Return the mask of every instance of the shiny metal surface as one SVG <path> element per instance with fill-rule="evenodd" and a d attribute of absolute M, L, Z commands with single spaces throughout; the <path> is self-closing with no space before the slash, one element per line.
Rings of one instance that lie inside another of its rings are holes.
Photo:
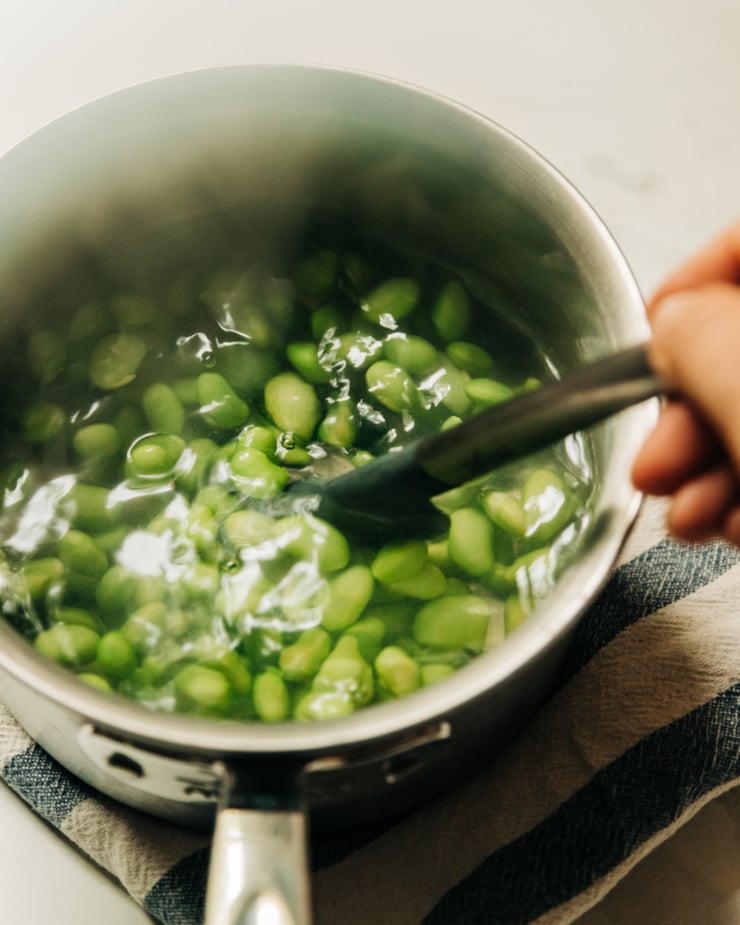
<path fill-rule="evenodd" d="M 307 880 L 302 873 L 307 867 L 306 850 L 307 837 L 305 815 L 296 811 L 269 811 L 228 808 L 220 812 L 215 829 L 209 873 L 209 889 L 205 913 L 205 925 L 307 925 L 310 921 L 310 907 Z"/>

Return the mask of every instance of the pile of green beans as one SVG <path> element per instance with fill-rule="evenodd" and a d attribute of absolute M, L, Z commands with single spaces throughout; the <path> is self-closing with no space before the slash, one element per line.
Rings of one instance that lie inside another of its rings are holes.
<path fill-rule="evenodd" d="M 325 720 L 410 693 L 444 678 L 515 629 L 556 580 L 565 550 L 576 542 L 584 519 L 589 470 L 583 445 L 571 440 L 570 454 L 559 449 L 445 494 L 437 500 L 450 515 L 449 533 L 367 548 L 299 506 L 288 511 L 276 503 L 288 483 L 337 456 L 355 466 L 538 384 L 526 368 L 514 381 L 499 374 L 497 358 L 481 341 L 480 307 L 460 279 L 437 272 L 428 277 L 379 270 L 363 255 L 318 246 L 292 262 L 289 274 L 257 263 L 217 273 L 185 276 L 162 294 L 135 293 L 82 301 L 61 321 L 28 331 L 16 359 L 17 389 L 3 411 L 0 579 L 6 614 L 40 651 L 92 686 L 137 700 L 149 708 L 250 721 Z"/>

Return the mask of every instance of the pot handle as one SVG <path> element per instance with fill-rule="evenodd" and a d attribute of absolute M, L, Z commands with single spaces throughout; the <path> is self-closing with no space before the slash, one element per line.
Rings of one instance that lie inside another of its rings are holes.
<path fill-rule="evenodd" d="M 311 921 L 307 845 L 307 816 L 298 806 L 298 790 L 287 791 L 285 800 L 276 800 L 274 790 L 266 804 L 261 803 L 265 796 L 246 789 L 248 782 L 238 783 L 239 776 L 228 775 L 233 786 L 227 788 L 227 800 L 217 814 L 209 871 L 204 925 L 310 925 Z"/>

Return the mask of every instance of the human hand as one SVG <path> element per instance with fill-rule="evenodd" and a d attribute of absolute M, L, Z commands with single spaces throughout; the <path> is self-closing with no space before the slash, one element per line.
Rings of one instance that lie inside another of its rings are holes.
<path fill-rule="evenodd" d="M 720 536 L 740 546 L 740 221 L 697 254 L 664 282 L 647 307 L 652 330 L 649 356 L 655 369 L 666 377 L 681 398 L 668 400 L 662 409 L 656 427 L 647 438 L 633 465 L 632 476 L 636 488 L 649 494 L 669 496 L 668 528 L 675 537 L 696 542 Z"/>

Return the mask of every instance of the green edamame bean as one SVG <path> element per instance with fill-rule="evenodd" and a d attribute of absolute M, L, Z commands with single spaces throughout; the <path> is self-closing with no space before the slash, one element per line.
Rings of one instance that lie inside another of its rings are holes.
<path fill-rule="evenodd" d="M 319 626 L 303 631 L 295 642 L 283 648 L 279 657 L 279 665 L 285 679 L 292 682 L 303 681 L 307 680 L 315 675 L 331 650 L 331 639 L 328 633 Z"/>
<path fill-rule="evenodd" d="M 96 583 L 96 579 L 90 575 L 86 575 L 69 569 L 65 572 L 64 583 L 64 600 L 72 604 L 79 606 L 89 606 L 94 602 Z"/>
<path fill-rule="evenodd" d="M 490 570 L 494 565 L 493 542 L 493 525 L 486 515 L 477 508 L 463 507 L 450 514 L 450 527 L 448 543 L 448 550 L 451 561 L 462 570 L 473 576 L 480 576 Z"/>
<path fill-rule="evenodd" d="M 321 405 L 313 387 L 294 373 L 286 372 L 273 377 L 265 386 L 264 397 L 265 407 L 272 420 L 282 429 L 295 435 L 299 440 L 310 440 L 321 416 Z"/>
<path fill-rule="evenodd" d="M 94 538 L 97 546 L 104 554 L 110 558 L 119 550 L 127 535 L 129 530 L 124 526 L 119 526 L 96 534 Z"/>
<path fill-rule="evenodd" d="M 98 634 L 88 627 L 77 624 L 68 624 L 58 623 L 38 634 L 34 642 L 35 648 L 44 655 L 67 667 L 79 667 L 90 662 L 95 658 L 98 644 L 100 638 Z"/>
<path fill-rule="evenodd" d="M 73 436 L 73 447 L 78 456 L 84 459 L 92 459 L 109 458 L 114 456 L 121 450 L 121 439 L 118 431 L 111 423 L 98 423 L 82 426 Z"/>
<path fill-rule="evenodd" d="M 112 687 L 108 681 L 97 673 L 87 672 L 84 672 L 77 674 L 79 680 L 94 688 L 107 693 L 112 692 Z"/>
<path fill-rule="evenodd" d="M 447 354 L 455 366 L 476 378 L 489 376 L 494 367 L 493 359 L 488 352 L 476 344 L 464 341 L 453 341 L 447 345 Z"/>
<path fill-rule="evenodd" d="M 216 484 L 205 484 L 197 493 L 193 501 L 194 503 L 205 506 L 218 517 L 226 516 L 237 507 L 238 500 L 227 488 L 222 485 Z"/>
<path fill-rule="evenodd" d="M 565 496 L 565 487 L 560 476 L 551 470 L 542 468 L 535 470 L 528 475 L 524 482 L 521 492 L 522 501 L 525 505 L 533 499 L 539 499 L 543 493 L 547 492 L 552 488 L 560 496 Z"/>
<path fill-rule="evenodd" d="M 371 365 L 366 372 L 365 377 L 368 391 L 374 398 L 388 409 L 398 412 L 407 411 L 419 405 L 418 390 L 415 383 L 405 370 L 385 360 L 379 360 Z"/>
<path fill-rule="evenodd" d="M 232 649 L 225 652 L 217 659 L 206 663 L 206 667 L 211 667 L 217 669 L 227 678 L 233 693 L 241 697 L 249 693 L 252 689 L 253 681 L 247 659 Z"/>
<path fill-rule="evenodd" d="M 506 567 L 506 575 L 509 579 L 510 587 L 519 591 L 520 596 L 540 597 L 552 588 L 552 578 L 551 547 L 544 547 L 532 550 L 516 558 L 512 564 Z"/>
<path fill-rule="evenodd" d="M 134 476 L 143 479 L 163 479 L 174 475 L 175 468 L 185 448 L 185 441 L 180 437 L 173 434 L 155 434 L 143 436 L 130 447 L 127 456 L 127 467 Z"/>
<path fill-rule="evenodd" d="M 62 431 L 66 423 L 66 414 L 62 407 L 53 403 L 44 401 L 38 401 L 26 407 L 22 412 L 20 424 L 20 430 L 22 438 L 29 443 L 47 443 Z"/>
<path fill-rule="evenodd" d="M 380 682 L 393 696 L 398 697 L 404 696 L 418 689 L 422 684 L 421 666 L 399 646 L 392 645 L 384 648 L 378 655 L 374 663 L 375 670 Z"/>
<path fill-rule="evenodd" d="M 428 561 L 435 565 L 444 572 L 448 571 L 451 564 L 449 554 L 447 538 L 426 542 Z"/>
<path fill-rule="evenodd" d="M 500 597 L 504 597 L 515 589 L 516 585 L 509 566 L 496 562 L 486 574 L 477 577 L 482 585 L 494 594 Z"/>
<path fill-rule="evenodd" d="M 96 590 L 96 602 L 100 611 L 103 622 L 108 626 L 117 626 L 134 602 L 134 588 L 130 574 L 123 566 L 115 564 L 99 580 Z"/>
<path fill-rule="evenodd" d="M 65 606 L 58 608 L 54 614 L 54 618 L 55 622 L 85 626 L 97 632 L 101 632 L 101 625 L 100 621 L 91 611 L 81 608 Z"/>
<path fill-rule="evenodd" d="M 42 601 L 48 594 L 52 593 L 62 580 L 65 573 L 64 565 L 59 558 L 46 557 L 26 561 L 19 571 L 20 583 L 24 593 L 35 603 Z"/>
<path fill-rule="evenodd" d="M 192 496 L 207 483 L 211 468 L 215 461 L 218 453 L 218 445 L 209 438 L 195 438 L 186 445 L 177 460 L 175 472 L 175 481 L 179 489 Z"/>
<path fill-rule="evenodd" d="M 331 689 L 327 690 L 320 689 L 307 692 L 299 701 L 294 712 L 294 718 L 299 721 L 327 721 L 344 717 L 351 714 L 355 711 L 355 705 L 351 698 L 342 690 Z"/>
<path fill-rule="evenodd" d="M 372 664 L 380 651 L 387 633 L 385 623 L 378 617 L 366 616 L 351 625 L 345 630 L 344 635 L 352 636 L 357 642 L 360 653 L 366 662 Z"/>
<path fill-rule="evenodd" d="M 227 517 L 223 526 L 224 533 L 231 543 L 238 548 L 258 545 L 271 537 L 275 530 L 275 520 L 269 516 L 258 511 L 249 509 L 242 509 L 234 512 Z"/>
<path fill-rule="evenodd" d="M 167 606 L 161 601 L 154 600 L 144 604 L 134 609 L 119 630 L 131 644 L 137 654 L 144 655 L 153 650 L 162 637 L 167 619 Z M 126 611 L 136 606 L 136 599 L 135 586 L 131 585 L 131 594 L 126 595 L 125 606 Z"/>
<path fill-rule="evenodd" d="M 451 415 L 445 419 L 440 428 L 441 431 L 446 431 L 451 429 L 457 426 L 462 423 L 462 419 L 457 415 Z"/>
<path fill-rule="evenodd" d="M 481 409 L 495 405 L 512 397 L 514 393 L 510 387 L 496 380 L 488 378 L 475 378 L 465 384 L 465 394 L 477 408 Z"/>
<path fill-rule="evenodd" d="M 426 687 L 439 682 L 455 673 L 455 667 L 447 663 L 429 663 L 421 665 L 420 669 L 422 686 Z"/>
<path fill-rule="evenodd" d="M 447 595 L 459 595 L 468 593 L 469 583 L 458 577 L 447 577 L 444 592 Z"/>
<path fill-rule="evenodd" d="M 400 598 L 394 595 L 392 600 L 380 603 L 372 602 L 365 612 L 363 619 L 377 619 L 381 621 L 385 629 L 385 638 L 388 643 L 399 638 L 410 635 L 413 619 L 418 609 L 418 603 Z M 349 629 L 344 635 L 352 635 Z"/>
<path fill-rule="evenodd" d="M 470 411 L 471 401 L 466 392 L 466 387 L 470 378 L 467 373 L 459 369 L 449 361 L 445 361 L 441 367 L 441 373 L 433 374 L 434 382 L 433 390 L 439 402 L 453 414 L 459 416 L 464 416 Z"/>
<path fill-rule="evenodd" d="M 433 367 L 438 359 L 437 349 L 427 340 L 419 336 L 394 332 L 387 337 L 383 343 L 383 353 L 385 358 L 393 364 L 402 368 L 412 375 L 421 374 Z"/>
<path fill-rule="evenodd" d="M 375 458 L 371 452 L 365 450 L 357 449 L 349 451 L 348 458 L 351 464 L 356 468 L 360 468 L 370 462 Z"/>
<path fill-rule="evenodd" d="M 317 345 L 313 342 L 293 342 L 287 346 L 286 351 L 288 359 L 297 372 L 305 381 L 314 385 L 326 384 L 331 380 L 332 374 L 331 364 L 322 362 L 323 358 L 320 359 Z"/>
<path fill-rule="evenodd" d="M 311 332 L 320 349 L 324 342 L 345 330 L 347 325 L 346 315 L 341 306 L 335 301 L 330 301 L 314 310 L 311 316 Z"/>
<path fill-rule="evenodd" d="M 312 515 L 289 515 L 276 523 L 273 535 L 278 546 L 288 555 L 296 559 L 316 562 L 321 573 L 329 573 L 345 568 L 350 559 L 350 549 L 346 538 L 332 525 Z"/>
<path fill-rule="evenodd" d="M 419 303 L 420 293 L 420 288 L 417 281 L 408 277 L 396 277 L 383 282 L 367 295 L 361 307 L 369 320 L 387 327 L 395 327 L 397 322 L 412 313 Z"/>
<path fill-rule="evenodd" d="M 264 721 L 273 723 L 285 721 L 290 713 L 290 694 L 284 680 L 279 671 L 272 668 L 268 668 L 255 677 L 252 694 L 254 707 L 259 718 Z"/>
<path fill-rule="evenodd" d="M 163 579 L 158 576 L 137 576 L 117 562 L 103 574 L 96 586 L 95 597 L 103 622 L 110 627 L 116 627 L 123 617 L 140 607 L 151 602 L 160 603 L 165 587 Z"/>
<path fill-rule="evenodd" d="M 340 692 L 350 700 L 354 707 L 364 706 L 372 700 L 374 692 L 374 682 L 372 669 L 362 657 L 357 640 L 351 636 L 346 635 L 341 637 L 331 652 L 322 664 L 312 683 L 312 690 L 317 691 Z"/>
<path fill-rule="evenodd" d="M 339 263 L 338 256 L 334 250 L 322 249 L 299 261 L 294 270 L 293 277 L 296 286 L 299 291 L 313 298 L 320 298 L 329 295 L 335 288 Z"/>
<path fill-rule="evenodd" d="M 255 424 L 249 424 L 237 435 L 235 449 L 255 449 L 261 451 L 271 460 L 275 459 L 277 448 L 277 437 L 275 431 L 269 427 Z"/>
<path fill-rule="evenodd" d="M 277 355 L 268 347 L 259 347 L 252 344 L 242 344 L 226 345 L 218 348 L 216 371 L 220 373 L 238 395 L 248 402 L 261 391 L 266 381 L 279 372 L 280 364 Z"/>
<path fill-rule="evenodd" d="M 185 424 L 185 411 L 182 403 L 173 389 L 167 383 L 159 382 L 148 386 L 142 397 L 142 408 L 152 431 L 164 434 L 181 434 Z"/>
<path fill-rule="evenodd" d="M 76 482 L 66 496 L 65 512 L 69 519 L 71 526 L 89 533 L 95 533 L 105 531 L 117 525 L 121 517 L 121 504 L 113 500 L 108 490 L 102 487 Z"/>
<path fill-rule="evenodd" d="M 129 676 L 137 666 L 138 662 L 134 647 L 125 634 L 120 631 L 114 630 L 106 633 L 99 640 L 96 651 L 96 660 L 101 670 L 108 680 L 118 682 Z"/>
<path fill-rule="evenodd" d="M 320 441 L 331 446 L 346 449 L 350 448 L 356 439 L 358 427 L 357 420 L 352 403 L 348 401 L 339 401 L 329 405 L 328 412 L 319 426 L 318 435 Z"/>
<path fill-rule="evenodd" d="M 327 587 L 328 598 L 322 609 L 321 623 L 323 627 L 331 632 L 340 632 L 346 629 L 359 618 L 372 596 L 374 588 L 374 580 L 370 569 L 363 565 L 354 565 L 329 580 Z"/>
<path fill-rule="evenodd" d="M 269 644 L 269 657 L 267 652 L 261 652 L 257 662 L 266 659 L 277 664 L 277 655 L 283 643 L 282 632 L 276 629 L 274 635 L 267 635 L 270 616 L 275 614 L 275 584 L 285 577 L 290 568 L 283 560 L 267 560 L 259 574 L 242 567 L 242 558 L 236 558 L 228 561 L 227 567 L 222 574 L 221 585 L 215 602 L 218 612 L 223 613 L 230 625 L 234 625 L 246 618 L 251 622 L 254 614 L 265 614 L 246 638 L 260 641 L 264 638 Z M 280 600 L 280 616 L 285 612 Z M 253 662 L 251 651 L 250 646 L 250 658 Z"/>
<path fill-rule="evenodd" d="M 359 331 L 350 331 L 339 335 L 331 344 L 331 348 L 325 351 L 327 360 L 331 360 L 333 364 L 339 363 L 357 370 L 366 369 L 374 359 L 380 355 L 383 346 L 381 341 L 369 334 Z"/>
<path fill-rule="evenodd" d="M 204 421 L 212 427 L 222 430 L 231 430 L 243 424 L 247 419 L 250 412 L 249 405 L 236 394 L 227 380 L 221 374 L 214 372 L 204 372 L 197 379 L 197 393 L 200 406 L 200 413 Z"/>
<path fill-rule="evenodd" d="M 513 536 L 523 537 L 527 528 L 527 518 L 525 510 L 519 499 L 509 492 L 499 491 L 490 491 L 484 495 L 481 503 L 482 508 L 493 524 Z"/>
<path fill-rule="evenodd" d="M 507 635 L 523 623 L 526 619 L 528 615 L 520 596 L 516 594 L 509 595 L 505 602 L 504 617 L 505 631 Z"/>
<path fill-rule="evenodd" d="M 101 577 L 108 567 L 108 559 L 89 535 L 76 529 L 70 529 L 59 541 L 57 545 L 57 553 L 60 559 L 67 568 L 80 574 L 96 579 Z"/>
<path fill-rule="evenodd" d="M 470 299 L 463 285 L 458 280 L 450 280 L 440 291 L 435 301 L 431 312 L 434 325 L 441 338 L 446 341 L 458 341 L 464 338 L 469 326 L 471 317 L 471 306 Z"/>
<path fill-rule="evenodd" d="M 231 702 L 231 688 L 227 679 L 219 670 L 196 664 L 190 664 L 180 670 L 174 677 L 173 684 L 178 709 L 202 715 L 223 715 L 227 713 Z"/>
<path fill-rule="evenodd" d="M 428 557 L 427 544 L 422 540 L 402 540 L 389 543 L 384 545 L 375 556 L 370 567 L 373 577 L 383 584 L 388 584 L 409 579 L 418 574 L 427 562 Z"/>
<path fill-rule="evenodd" d="M 310 464 L 312 458 L 310 453 L 305 447 L 295 444 L 293 434 L 282 434 L 278 441 L 278 447 L 276 456 L 282 466 L 297 468 L 302 468 Z"/>
<path fill-rule="evenodd" d="M 246 448 L 237 450 L 231 457 L 229 463 L 230 472 L 234 482 L 241 492 L 248 497 L 263 499 L 273 498 L 281 492 L 288 480 L 288 474 L 283 468 L 271 462 L 265 454 L 257 449 Z"/>
<path fill-rule="evenodd" d="M 113 391 L 121 388 L 134 380 L 147 351 L 146 343 L 139 337 L 126 333 L 108 335 L 96 344 L 91 353 L 89 365 L 89 378 L 93 384 L 106 391 Z"/>
<path fill-rule="evenodd" d="M 534 543 L 549 542 L 565 527 L 571 518 L 572 508 L 567 490 L 561 478 L 555 473 L 546 469 L 538 469 L 529 475 L 522 488 L 522 501 L 527 521 L 527 538 Z"/>
<path fill-rule="evenodd" d="M 220 583 L 220 573 L 216 566 L 207 562 L 196 561 L 188 563 L 178 580 L 187 596 L 196 600 L 212 600 L 218 591 Z"/>
<path fill-rule="evenodd" d="M 427 561 L 417 573 L 409 577 L 392 582 L 386 583 L 386 587 L 391 591 L 398 594 L 420 600 L 430 600 L 446 592 L 447 579 L 441 570 L 435 565 Z"/>
<path fill-rule="evenodd" d="M 194 503 L 185 516 L 182 523 L 184 537 L 192 543 L 199 556 L 208 562 L 212 562 L 218 559 L 220 551 L 218 542 L 219 524 L 212 511 L 205 505 Z"/>
<path fill-rule="evenodd" d="M 485 642 L 491 612 L 489 602 L 477 595 L 468 594 L 459 596 L 444 596 L 424 604 L 414 618 L 412 629 L 413 638 L 421 645 L 440 651 L 463 649 L 473 652 L 481 652 Z"/>
<path fill-rule="evenodd" d="M 110 331 L 112 320 L 110 316 L 97 301 L 89 301 L 80 306 L 71 317 L 67 331 L 68 340 L 72 344 L 99 338 Z"/>

